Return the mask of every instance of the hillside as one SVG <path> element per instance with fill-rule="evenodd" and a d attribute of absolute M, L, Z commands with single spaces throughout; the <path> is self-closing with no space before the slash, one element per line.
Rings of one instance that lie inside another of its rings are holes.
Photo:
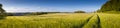
<path fill-rule="evenodd" d="M 97 11 L 99 12 L 116 12 L 120 11 L 120 0 L 109 0 L 101 7 L 101 9 Z"/>

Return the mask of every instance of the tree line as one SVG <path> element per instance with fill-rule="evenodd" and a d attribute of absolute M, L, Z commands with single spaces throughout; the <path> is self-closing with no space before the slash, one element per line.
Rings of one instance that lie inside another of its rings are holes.
<path fill-rule="evenodd" d="M 6 11 L 1 7 L 4 5 L 0 4 L 0 19 L 4 19 L 7 15 L 6 16 Z"/>
<path fill-rule="evenodd" d="M 3 19 L 7 16 L 18 16 L 31 15 L 40 15 L 47 14 L 60 13 L 72 13 L 74 12 L 32 12 L 20 13 L 8 13 L 1 7 L 4 5 L 0 4 L 0 19 Z M 74 13 L 85 13 L 85 11 L 75 11 Z"/>

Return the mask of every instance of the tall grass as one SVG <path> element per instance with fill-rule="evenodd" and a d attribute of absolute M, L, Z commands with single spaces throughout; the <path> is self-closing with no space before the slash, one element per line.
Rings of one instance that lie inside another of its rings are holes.
<path fill-rule="evenodd" d="M 7 19 L 0 20 L 0 28 L 120 28 L 119 26 L 120 26 L 119 22 L 120 24 L 120 14 L 107 14 L 103 13 L 91 14 L 75 13 L 76 14 L 50 14 L 42 15 L 28 16 L 8 16 Z"/>
<path fill-rule="evenodd" d="M 29 16 L 8 16 L 7 19 L 1 20 L 0 21 L 0 28 L 75 28 L 75 26 L 78 26 L 84 23 L 87 19 L 93 15 L 94 14 L 46 14 L 48 15 L 43 15 Z"/>
<path fill-rule="evenodd" d="M 103 13 L 99 14 L 101 21 L 102 28 L 120 28 L 120 14 L 101 14 Z"/>

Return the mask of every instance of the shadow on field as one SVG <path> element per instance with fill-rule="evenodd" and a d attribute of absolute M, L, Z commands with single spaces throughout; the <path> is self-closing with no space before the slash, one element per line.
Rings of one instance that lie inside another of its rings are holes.
<path fill-rule="evenodd" d="M 86 26 L 87 23 L 89 28 L 101 28 L 100 18 L 97 14 L 97 16 L 94 23 L 90 24 L 88 24 L 91 20 L 89 19 L 93 19 L 92 18 L 94 15 L 90 17 L 85 21 L 85 22 L 79 25 L 74 26 L 71 28 L 84 28 L 82 27 Z M 96 24 L 96 25 L 95 26 L 95 24 Z"/>
<path fill-rule="evenodd" d="M 90 28 L 101 28 L 100 18 L 97 14 L 97 19 L 96 19 L 94 24 L 93 22 Z M 95 24 L 97 25 L 94 25 Z"/>
<path fill-rule="evenodd" d="M 97 14 L 97 22 L 96 22 L 98 26 L 97 28 L 101 28 L 100 18 Z"/>
<path fill-rule="evenodd" d="M 83 28 L 84 25 L 87 24 L 94 15 L 92 15 L 92 16 L 88 18 L 85 22 L 77 26 L 78 25 L 72 27 L 75 28 Z"/>

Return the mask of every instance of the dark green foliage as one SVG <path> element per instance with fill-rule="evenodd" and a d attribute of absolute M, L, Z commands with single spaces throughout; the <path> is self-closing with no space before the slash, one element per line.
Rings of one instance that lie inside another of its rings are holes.
<path fill-rule="evenodd" d="M 73 13 L 85 13 L 85 11 L 76 11 Z"/>
<path fill-rule="evenodd" d="M 2 9 L 2 4 L 0 4 L 0 19 L 4 19 L 6 17 L 6 13 L 5 10 Z"/>
<path fill-rule="evenodd" d="M 102 6 L 100 10 L 96 11 L 99 12 L 106 12 L 111 11 L 115 11 L 119 12 L 120 10 L 120 0 L 110 0 L 108 1 Z"/>
<path fill-rule="evenodd" d="M 39 15 L 48 14 L 59 13 L 61 12 L 30 12 L 28 13 L 23 14 L 26 15 Z"/>
<path fill-rule="evenodd" d="M 26 14 L 27 15 L 38 15 L 49 14 L 46 12 L 35 12 Z"/>
<path fill-rule="evenodd" d="M 21 16 L 32 15 L 39 15 L 48 14 L 59 13 L 61 12 L 25 12 L 23 13 L 7 13 L 7 16 Z"/>
<path fill-rule="evenodd" d="M 7 13 L 7 16 L 20 16 L 31 15 L 38 15 L 49 14 L 46 12 L 28 12 L 24 13 Z"/>

